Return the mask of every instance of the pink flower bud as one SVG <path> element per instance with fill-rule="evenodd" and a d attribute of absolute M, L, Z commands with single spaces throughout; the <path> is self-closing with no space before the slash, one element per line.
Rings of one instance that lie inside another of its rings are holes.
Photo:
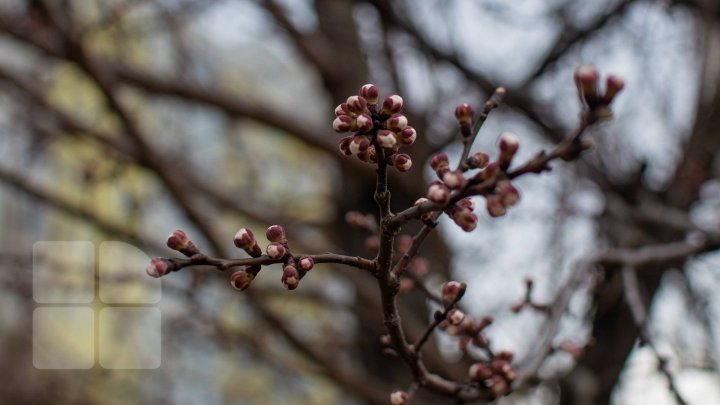
<path fill-rule="evenodd" d="M 382 106 L 382 111 L 384 114 L 391 115 L 397 113 L 401 111 L 403 107 L 403 99 L 398 95 L 388 95 L 384 100 Z"/>
<path fill-rule="evenodd" d="M 272 259 L 277 260 L 283 258 L 287 253 L 285 248 L 282 244 L 277 242 L 273 242 L 268 245 L 266 249 L 267 255 Z"/>
<path fill-rule="evenodd" d="M 409 272 L 416 277 L 420 279 L 424 278 L 428 273 L 430 264 L 428 260 L 421 257 L 417 257 L 411 261 L 408 267 Z"/>
<path fill-rule="evenodd" d="M 386 122 L 386 127 L 391 130 L 397 132 L 401 131 L 407 127 L 408 123 L 407 119 L 404 115 L 400 114 L 393 114 Z"/>
<path fill-rule="evenodd" d="M 244 269 L 235 272 L 231 274 L 230 279 L 230 283 L 232 287 L 238 290 L 242 291 L 248 288 L 253 280 L 255 276 L 251 273 Z"/>
<path fill-rule="evenodd" d="M 445 173 L 449 171 L 449 160 L 446 154 L 441 152 L 433 156 L 430 161 L 430 165 L 433 171 L 435 171 L 438 177 L 441 178 Z"/>
<path fill-rule="evenodd" d="M 592 101 L 597 95 L 597 87 L 599 76 L 598 72 L 594 66 L 590 65 L 582 65 L 576 69 L 574 76 L 576 85 L 581 96 L 587 101 Z"/>
<path fill-rule="evenodd" d="M 453 309 L 448 313 L 447 318 L 447 320 L 453 325 L 457 326 L 461 324 L 465 318 L 465 313 L 458 309 Z"/>
<path fill-rule="evenodd" d="M 386 334 L 380 336 L 380 343 L 385 346 L 388 346 L 392 344 L 392 342 L 390 336 Z"/>
<path fill-rule="evenodd" d="M 469 168 L 472 169 L 484 168 L 488 164 L 489 160 L 489 156 L 485 153 L 481 152 L 477 152 L 467 158 L 466 163 Z"/>
<path fill-rule="evenodd" d="M 516 205 L 520 198 L 520 195 L 518 191 L 512 184 L 509 180 L 502 180 L 497 183 L 496 190 L 497 193 L 500 197 L 502 202 L 505 207 L 510 207 Z"/>
<path fill-rule="evenodd" d="M 499 164 L 496 160 L 492 162 L 488 163 L 486 167 L 474 176 L 473 181 L 482 182 L 492 178 L 497 175 L 500 169 Z"/>
<path fill-rule="evenodd" d="M 367 108 L 367 103 L 366 99 L 360 96 L 351 96 L 347 99 L 346 103 L 351 112 L 356 114 L 360 114 L 365 112 Z"/>
<path fill-rule="evenodd" d="M 466 232 L 471 232 L 476 228 L 478 221 L 477 215 L 473 213 L 470 209 L 462 208 L 455 211 L 452 216 L 453 221 L 459 226 Z"/>
<path fill-rule="evenodd" d="M 281 280 L 284 285 L 288 290 L 292 290 L 296 289 L 299 283 L 300 276 L 297 270 L 294 266 L 290 265 L 286 265 L 283 269 L 283 274 Z"/>
<path fill-rule="evenodd" d="M 397 141 L 395 134 L 389 130 L 385 129 L 377 131 L 377 141 L 380 146 L 387 149 L 392 148 L 396 145 Z"/>
<path fill-rule="evenodd" d="M 465 125 L 467 126 L 472 125 L 473 118 L 474 112 L 473 108 L 468 104 L 461 104 L 456 107 L 455 112 L 455 116 L 458 122 L 461 126 Z"/>
<path fill-rule="evenodd" d="M 350 151 L 349 146 L 353 138 L 353 136 L 347 136 L 349 137 L 345 137 L 341 138 L 338 144 L 339 149 L 344 155 L 348 156 L 352 154 Z"/>
<path fill-rule="evenodd" d="M 612 75 L 608 75 L 606 79 L 606 90 L 605 94 L 603 98 L 604 102 L 609 104 L 615 97 L 624 87 L 624 80 L 618 76 Z"/>
<path fill-rule="evenodd" d="M 393 405 L 404 405 L 408 404 L 409 397 L 407 393 L 403 391 L 399 390 L 394 390 L 390 395 L 390 404 Z"/>
<path fill-rule="evenodd" d="M 413 289 L 415 284 L 413 280 L 408 278 L 401 278 L 399 281 L 398 293 L 400 294 L 404 294 L 409 292 Z"/>
<path fill-rule="evenodd" d="M 487 384 L 491 389 L 496 398 L 504 396 L 509 390 L 508 384 L 502 376 L 498 375 L 494 375 Z"/>
<path fill-rule="evenodd" d="M 373 127 L 373 122 L 372 117 L 368 114 L 363 113 L 357 116 L 355 120 L 355 126 L 354 130 L 355 130 L 361 133 L 369 132 Z"/>
<path fill-rule="evenodd" d="M 266 229 L 266 238 L 271 242 L 275 242 L 283 244 L 286 244 L 287 242 L 286 236 L 284 228 L 280 225 L 272 225 Z"/>
<path fill-rule="evenodd" d="M 440 182 L 436 181 L 431 183 L 428 189 L 427 196 L 429 200 L 438 204 L 442 205 L 448 202 L 450 197 L 450 193 L 448 187 L 444 184 Z"/>
<path fill-rule="evenodd" d="M 443 303 L 446 307 L 451 304 L 465 293 L 466 285 L 465 283 L 461 283 L 454 281 L 450 281 L 443 284 L 441 290 Z"/>
<path fill-rule="evenodd" d="M 468 374 L 470 379 L 476 381 L 483 381 L 489 379 L 493 375 L 492 371 L 486 364 L 482 363 L 474 363 L 469 367 Z"/>
<path fill-rule="evenodd" d="M 356 155 L 358 159 L 364 162 L 372 163 L 376 163 L 377 162 L 375 146 L 371 145 L 366 148 L 366 149 L 361 151 Z"/>
<path fill-rule="evenodd" d="M 236 247 L 246 250 L 250 249 L 256 242 L 253 234 L 250 229 L 245 228 L 241 228 L 234 236 L 234 243 Z"/>
<path fill-rule="evenodd" d="M 366 218 L 363 214 L 358 211 L 350 211 L 346 213 L 345 218 L 346 222 L 350 225 L 358 228 L 365 227 L 367 222 Z"/>
<path fill-rule="evenodd" d="M 465 208 L 471 211 L 473 211 L 475 207 L 474 201 L 473 201 L 471 197 L 466 197 L 456 202 L 456 206 L 460 208 Z"/>
<path fill-rule="evenodd" d="M 495 194 L 486 196 L 486 207 L 488 212 L 491 217 L 498 217 L 502 216 L 506 214 L 506 207 L 502 202 L 501 197 Z"/>
<path fill-rule="evenodd" d="M 298 262 L 300 268 L 304 271 L 309 271 L 313 268 L 314 264 L 314 260 L 312 257 L 306 256 L 302 256 Z"/>
<path fill-rule="evenodd" d="M 359 136 L 355 135 L 351 141 L 349 147 L 350 152 L 354 155 L 358 155 L 358 154 L 367 150 L 370 146 L 370 140 L 365 136 Z"/>
<path fill-rule="evenodd" d="M 352 127 L 353 120 L 350 116 L 346 115 L 338 115 L 334 120 L 332 124 L 335 131 L 339 133 L 344 133 L 349 131 Z"/>
<path fill-rule="evenodd" d="M 409 171 L 412 166 L 412 161 L 409 155 L 405 154 L 395 154 L 391 156 L 391 162 L 393 166 L 401 172 L 405 172 Z"/>
<path fill-rule="evenodd" d="M 242 249 L 246 251 L 250 256 L 254 257 L 258 257 L 262 255 L 262 251 L 252 233 L 249 229 L 245 228 L 241 228 L 236 234 L 234 238 L 234 243 L 237 247 Z"/>
<path fill-rule="evenodd" d="M 368 105 L 377 105 L 378 101 L 379 92 L 377 86 L 370 84 L 364 84 L 359 90 L 358 95 L 366 99 Z"/>
<path fill-rule="evenodd" d="M 348 107 L 346 103 L 341 103 L 341 104 L 337 106 L 335 110 L 335 114 L 336 116 L 347 115 L 351 115 L 350 109 Z"/>
<path fill-rule="evenodd" d="M 173 262 L 168 259 L 162 258 L 152 258 L 150 263 L 146 269 L 146 273 L 151 277 L 158 278 L 163 276 L 174 270 L 176 266 Z"/>
<path fill-rule="evenodd" d="M 466 181 L 465 177 L 464 177 L 462 172 L 458 171 L 448 171 L 443 175 L 442 179 L 445 184 L 448 188 L 452 190 L 456 190 L 461 188 L 465 185 Z"/>
<path fill-rule="evenodd" d="M 415 142 L 417 135 L 416 131 L 412 126 L 408 126 L 398 133 L 399 142 L 404 146 L 408 146 L 411 145 Z"/>
<path fill-rule="evenodd" d="M 519 141 L 518 136 L 511 132 L 504 132 L 500 135 L 499 142 L 499 147 L 501 154 L 512 156 L 516 153 L 519 147 Z"/>
<path fill-rule="evenodd" d="M 177 230 L 169 235 L 166 243 L 169 248 L 180 252 L 186 256 L 190 257 L 201 252 L 198 249 L 182 230 Z"/>

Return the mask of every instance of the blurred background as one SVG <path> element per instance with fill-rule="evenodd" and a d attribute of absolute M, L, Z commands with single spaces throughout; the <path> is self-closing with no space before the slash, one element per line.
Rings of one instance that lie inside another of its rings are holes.
<path fill-rule="evenodd" d="M 379 338 L 384 332 L 375 279 L 352 269 L 321 265 L 293 293 L 283 290 L 278 269 L 265 269 L 250 289 L 240 294 L 228 287 L 227 276 L 210 269 L 179 272 L 154 283 L 143 272 L 149 256 L 173 254 L 163 244 L 168 233 L 181 228 L 207 253 L 241 257 L 231 238 L 240 227 L 250 227 L 259 237 L 269 224 L 284 224 L 294 252 L 333 252 L 372 257 L 364 248 L 365 234 L 348 226 L 343 218 L 349 209 L 374 214 L 372 167 L 337 152 L 338 135 L 332 131 L 333 109 L 366 82 L 376 83 L 382 96 L 396 92 L 404 97 L 407 116 L 420 135 L 410 150 L 414 168 L 390 179 L 394 209 L 402 209 L 423 195 L 432 176 L 426 161 L 440 150 L 456 160 L 461 150 L 452 110 L 462 101 L 479 106 L 498 85 L 507 87 L 506 103 L 487 121 L 474 148 L 493 154 L 500 131 L 513 131 L 521 138 L 519 161 L 562 140 L 575 126 L 580 108 L 572 78 L 572 69 L 585 62 L 625 78 L 626 88 L 614 104 L 614 119 L 589 131 L 596 147 L 577 163 L 555 164 L 552 173 L 519 179 L 522 203 L 505 217 L 491 220 L 483 212 L 477 230 L 466 235 L 445 218 L 420 254 L 429 260 L 428 287 L 453 279 L 469 283 L 465 306 L 474 317 L 493 316 L 497 322 L 487 329 L 493 349 L 514 351 L 516 368 L 533 371 L 534 381 L 500 402 L 509 404 L 676 403 L 650 349 L 636 344 L 637 329 L 625 303 L 618 275 L 610 271 L 578 285 L 557 327 L 549 329 L 547 315 L 530 309 L 515 315 L 509 308 L 525 294 L 524 277 L 534 278 L 533 300 L 551 304 L 575 261 L 603 247 L 635 248 L 684 240 L 690 230 L 715 232 L 720 224 L 719 138 L 720 6 L 712 0 L 644 1 L 494 0 L 100 0 L 4 0 L 0 6 L 0 227 L 0 379 L 0 397 L 4 403 L 383 403 L 392 389 L 409 387 L 412 377 L 399 359 L 384 354 Z M 687 261 L 659 263 L 637 274 L 649 311 L 648 330 L 688 403 L 720 403 L 720 329 L 718 257 L 710 252 Z M 455 339 L 437 334 L 423 357 L 431 370 L 462 381 L 472 360 L 460 357 Z M 408 335 L 419 337 L 432 314 L 421 292 L 411 291 L 399 299 Z M 37 350 L 50 347 L 78 370 L 52 369 Z M 99 316 L 109 309 L 138 307 L 151 317 Z M 153 359 L 137 367 L 108 367 L 121 359 Z M 581 350 L 554 350 L 542 357 L 536 349 L 543 343 Z M 162 332 L 132 326 L 161 319 Z M 420 393 L 416 403 L 444 403 L 442 398 Z M 77 245 L 35 244 L 42 241 L 86 241 Z"/>

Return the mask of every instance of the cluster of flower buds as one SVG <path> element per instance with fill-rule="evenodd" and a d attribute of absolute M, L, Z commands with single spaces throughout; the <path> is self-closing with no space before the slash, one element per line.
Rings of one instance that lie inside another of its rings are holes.
<path fill-rule="evenodd" d="M 408 171 L 412 165 L 412 161 L 409 155 L 398 153 L 400 147 L 413 145 L 417 136 L 416 130 L 408 124 L 407 117 L 401 114 L 404 100 L 398 95 L 389 95 L 383 100 L 382 105 L 378 105 L 378 88 L 372 84 L 366 84 L 361 87 L 357 95 L 350 96 L 347 100 L 336 107 L 335 112 L 336 117 L 332 124 L 335 131 L 341 133 L 354 132 L 353 135 L 342 138 L 339 142 L 339 148 L 344 155 L 354 155 L 364 162 L 377 163 L 377 157 L 376 146 L 383 148 L 384 154 L 387 158 L 387 163 L 402 172 Z"/>
<path fill-rule="evenodd" d="M 290 290 L 294 290 L 299 285 L 299 280 L 303 278 L 305 274 L 313 268 L 314 264 L 312 257 L 302 256 L 296 260 L 292 255 L 289 248 L 284 228 L 279 225 L 272 225 L 266 229 L 266 237 L 270 243 L 267 246 L 265 252 L 270 259 L 283 262 L 283 273 L 281 279 L 284 286 Z M 246 228 L 242 228 L 235 235 L 234 242 L 237 247 L 243 249 L 252 257 L 258 257 L 262 255 L 262 251 L 257 241 L 252 232 Z M 233 287 L 239 290 L 243 290 L 249 287 L 251 283 L 260 271 L 261 266 L 249 266 L 235 272 L 231 275 L 230 282 Z"/>
<path fill-rule="evenodd" d="M 607 75 L 606 80 L 605 92 L 601 93 L 599 89 L 599 74 L 596 68 L 591 65 L 582 65 L 575 70 L 574 77 L 575 83 L 578 90 L 579 97 L 589 110 L 598 118 L 611 118 L 612 112 L 609 106 L 618 93 L 624 88 L 624 83 L 623 79 L 615 75 Z"/>
<path fill-rule="evenodd" d="M 195 255 L 200 253 L 199 249 L 195 245 L 182 230 L 177 230 L 171 233 L 166 242 L 166 244 L 169 248 L 177 251 L 188 257 L 191 257 Z"/>
<path fill-rule="evenodd" d="M 512 369 L 511 364 L 513 353 L 508 351 L 504 351 L 496 354 L 492 357 L 489 363 L 479 362 L 472 364 L 468 370 L 468 374 L 471 380 L 481 383 L 491 390 L 496 398 L 502 397 L 510 391 L 510 386 L 517 377 L 516 371 Z"/>

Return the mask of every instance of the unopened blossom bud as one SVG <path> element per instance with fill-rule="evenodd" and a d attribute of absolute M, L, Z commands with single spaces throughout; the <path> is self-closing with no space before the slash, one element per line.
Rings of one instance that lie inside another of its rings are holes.
<path fill-rule="evenodd" d="M 508 384 L 502 376 L 498 375 L 494 375 L 490 380 L 488 384 L 496 398 L 502 397 L 508 392 L 509 388 Z"/>
<path fill-rule="evenodd" d="M 460 126 L 468 126 L 472 125 L 473 118 L 474 112 L 473 108 L 468 104 L 459 104 L 455 109 L 455 116 Z"/>
<path fill-rule="evenodd" d="M 408 404 L 409 397 L 407 393 L 401 390 L 394 390 L 390 395 L 390 404 L 393 405 L 404 405 Z"/>
<path fill-rule="evenodd" d="M 158 278 L 163 276 L 174 270 L 176 266 L 171 260 L 164 258 L 152 258 L 150 263 L 146 269 L 146 273 L 151 277 Z"/>
<path fill-rule="evenodd" d="M 388 95 L 384 100 L 382 106 L 382 111 L 384 114 L 391 115 L 397 113 L 401 111 L 403 106 L 403 100 L 401 96 L 397 95 Z"/>
<path fill-rule="evenodd" d="M 370 140 L 365 136 L 354 136 L 349 145 L 349 149 L 352 155 L 356 155 L 367 150 L 370 146 Z"/>
<path fill-rule="evenodd" d="M 280 225 L 272 225 L 266 229 L 266 238 L 271 242 L 275 242 L 283 244 L 286 244 L 287 242 L 286 236 L 284 228 Z"/>
<path fill-rule="evenodd" d="M 339 133 L 344 133 L 350 131 L 352 127 L 353 120 L 350 116 L 346 115 L 339 115 L 334 119 L 332 124 L 335 131 Z"/>
<path fill-rule="evenodd" d="M 483 168 L 487 165 L 489 161 L 489 157 L 486 153 L 482 152 L 476 152 L 476 153 L 468 157 L 466 161 L 466 165 L 471 169 Z"/>
<path fill-rule="evenodd" d="M 443 284 L 441 290 L 443 303 L 446 307 L 454 302 L 463 296 L 465 292 L 466 287 L 466 283 L 461 283 L 454 281 L 450 281 Z"/>
<path fill-rule="evenodd" d="M 198 249 L 182 230 L 177 230 L 169 235 L 166 243 L 169 248 L 180 252 L 186 256 L 190 257 L 201 252 Z"/>
<path fill-rule="evenodd" d="M 262 255 L 262 251 L 257 242 L 253 234 L 249 229 L 245 228 L 241 228 L 234 237 L 234 242 L 235 246 L 244 250 L 253 257 L 258 257 Z"/>
<path fill-rule="evenodd" d="M 356 155 L 358 159 L 364 162 L 371 163 L 376 163 L 377 161 L 375 146 L 371 145 L 366 148 L 366 149 L 361 151 Z"/>
<path fill-rule="evenodd" d="M 488 212 L 490 216 L 494 217 L 498 217 L 502 216 L 506 214 L 506 208 L 502 201 L 501 197 L 495 194 L 486 196 L 486 207 Z"/>
<path fill-rule="evenodd" d="M 412 161 L 409 155 L 405 154 L 395 154 L 391 156 L 391 162 L 393 166 L 401 172 L 407 172 L 412 166 Z"/>
<path fill-rule="evenodd" d="M 496 190 L 497 193 L 500 197 L 502 202 L 506 207 L 510 207 L 516 205 L 520 198 L 519 192 L 509 180 L 502 180 L 497 183 Z"/>
<path fill-rule="evenodd" d="M 499 162 L 500 168 L 504 170 L 508 168 L 511 162 L 519 147 L 519 141 L 518 136 L 511 132 L 504 132 L 500 135 L 499 142 L 500 155 Z"/>
<path fill-rule="evenodd" d="M 606 79 L 606 91 L 603 100 L 605 103 L 609 104 L 614 98 L 624 87 L 624 80 L 618 76 L 614 75 L 608 75 Z"/>
<path fill-rule="evenodd" d="M 414 288 L 415 284 L 413 280 L 408 278 L 401 278 L 399 281 L 398 293 L 403 294 L 410 292 Z"/>
<path fill-rule="evenodd" d="M 461 324 L 465 318 L 465 313 L 458 309 L 453 309 L 448 313 L 447 318 L 447 319 L 451 324 L 456 326 Z"/>
<path fill-rule="evenodd" d="M 268 245 L 266 249 L 267 255 L 272 259 L 277 260 L 283 258 L 287 252 L 285 248 L 282 243 L 273 242 Z"/>
<path fill-rule="evenodd" d="M 390 336 L 386 334 L 382 335 L 381 335 L 379 339 L 380 339 L 380 343 L 385 346 L 388 346 L 392 344 L 392 342 Z"/>
<path fill-rule="evenodd" d="M 373 122 L 372 117 L 368 114 L 363 113 L 357 116 L 355 120 L 355 126 L 353 129 L 361 133 L 365 133 L 370 131 L 373 127 Z"/>
<path fill-rule="evenodd" d="M 386 127 L 391 130 L 397 132 L 401 131 L 407 127 L 408 123 L 407 117 L 401 114 L 393 114 L 386 122 Z"/>
<path fill-rule="evenodd" d="M 461 171 L 448 171 L 443 175 L 442 179 L 445 184 L 448 188 L 452 190 L 456 190 L 461 188 L 465 185 L 466 181 L 465 177 Z"/>
<path fill-rule="evenodd" d="M 348 211 L 345 216 L 345 220 L 349 225 L 360 228 L 366 226 L 366 218 L 363 214 L 358 211 Z"/>
<path fill-rule="evenodd" d="M 597 87 L 599 76 L 597 69 L 592 65 L 582 65 L 576 69 L 574 76 L 577 88 L 582 98 L 591 103 L 597 96 Z"/>
<path fill-rule="evenodd" d="M 299 283 L 300 277 L 298 270 L 292 265 L 286 265 L 283 269 L 283 274 L 281 280 L 284 285 L 288 290 L 292 290 L 296 289 Z"/>
<path fill-rule="evenodd" d="M 380 239 L 377 235 L 373 235 L 368 237 L 364 240 L 364 248 L 370 252 L 374 253 L 378 251 L 380 246 Z"/>
<path fill-rule="evenodd" d="M 452 216 L 453 221 L 462 229 L 466 232 L 471 232 L 477 227 L 478 219 L 477 215 L 473 213 L 470 209 L 462 208 L 455 211 Z"/>
<path fill-rule="evenodd" d="M 424 258 L 420 257 L 415 257 L 410 263 L 408 267 L 409 272 L 416 277 L 420 279 L 424 278 L 428 273 L 430 264 L 428 260 Z"/>
<path fill-rule="evenodd" d="M 398 133 L 399 142 L 404 146 L 408 146 L 413 144 L 417 137 L 417 132 L 412 126 L 408 126 Z"/>
<path fill-rule="evenodd" d="M 378 87 L 373 84 L 364 84 L 359 90 L 358 94 L 362 97 L 367 101 L 367 105 L 377 105 L 378 101 Z"/>
<path fill-rule="evenodd" d="M 350 109 L 348 107 L 346 103 L 342 103 L 336 107 L 335 111 L 334 111 L 336 116 L 347 115 L 351 115 Z"/>
<path fill-rule="evenodd" d="M 353 138 L 353 136 L 348 136 L 340 139 L 338 143 L 339 150 L 345 155 L 348 156 L 352 154 L 349 148 L 351 142 Z"/>
<path fill-rule="evenodd" d="M 446 154 L 441 152 L 433 156 L 430 161 L 430 165 L 433 171 L 435 171 L 440 179 L 445 173 L 449 171 L 449 160 Z"/>
<path fill-rule="evenodd" d="M 298 262 L 299 267 L 304 271 L 309 271 L 313 268 L 314 264 L 314 260 L 312 257 L 306 256 L 302 256 Z"/>
<path fill-rule="evenodd" d="M 360 96 L 351 96 L 347 99 L 346 103 L 351 112 L 356 114 L 360 114 L 365 112 L 367 107 L 367 103 L 366 99 Z"/>
<path fill-rule="evenodd" d="M 492 371 L 486 364 L 477 362 L 471 365 L 468 371 L 468 375 L 471 380 L 476 381 L 483 381 L 489 379 L 493 375 Z"/>
<path fill-rule="evenodd" d="M 428 186 L 427 198 L 431 201 L 442 205 L 448 202 L 450 197 L 450 192 L 447 186 L 440 182 L 436 181 L 431 183 L 429 187 Z"/>
<path fill-rule="evenodd" d="M 459 200 L 456 204 L 456 206 L 460 208 L 465 208 L 471 211 L 473 211 L 475 207 L 474 201 L 473 201 L 471 197 L 466 197 Z"/>
<path fill-rule="evenodd" d="M 473 181 L 482 182 L 490 179 L 494 177 L 498 174 L 500 170 L 500 164 L 496 161 L 492 161 L 486 165 L 484 169 L 479 172 L 473 177 Z"/>
<path fill-rule="evenodd" d="M 508 367 L 514 356 L 514 353 L 510 351 L 506 350 L 504 350 L 495 354 L 495 358 L 498 359 L 502 360 L 508 363 Z M 504 366 L 503 369 L 505 369 Z"/>
<path fill-rule="evenodd" d="M 397 141 L 395 133 L 391 131 L 386 129 L 382 129 L 377 132 L 377 141 L 380 146 L 387 149 L 392 148 L 396 145 Z"/>
<path fill-rule="evenodd" d="M 230 283 L 232 287 L 238 290 L 242 291 L 248 288 L 254 279 L 255 278 L 254 274 L 250 273 L 244 269 L 235 272 L 231 274 L 230 279 Z"/>
<path fill-rule="evenodd" d="M 399 256 L 403 255 L 408 252 L 411 247 L 413 243 L 413 237 L 407 234 L 403 234 L 398 236 L 396 240 L 396 249 Z"/>

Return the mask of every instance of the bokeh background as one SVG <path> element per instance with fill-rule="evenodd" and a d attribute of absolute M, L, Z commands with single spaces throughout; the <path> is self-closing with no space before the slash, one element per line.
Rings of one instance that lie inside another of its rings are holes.
<path fill-rule="evenodd" d="M 365 273 L 319 265 L 294 293 L 283 290 L 278 269 L 265 269 L 245 294 L 230 289 L 226 275 L 206 268 L 163 278 L 161 299 L 142 303 L 162 313 L 161 366 L 146 370 L 112 370 L 94 364 L 85 370 L 40 370 L 33 364 L 33 265 L 33 246 L 40 241 L 88 241 L 98 249 L 104 241 L 123 241 L 139 250 L 102 256 L 97 268 L 112 267 L 120 296 L 148 298 L 143 256 L 171 255 L 162 243 L 169 232 L 182 228 L 206 252 L 242 257 L 231 241 L 238 228 L 251 227 L 259 236 L 269 224 L 284 224 L 295 251 L 373 255 L 363 249 L 366 235 L 344 223 L 347 210 L 374 213 L 372 167 L 338 153 L 331 123 L 334 107 L 367 82 L 378 84 L 381 94 L 401 93 L 409 120 L 421 136 L 410 150 L 414 164 L 410 172 L 390 177 L 394 209 L 404 208 L 423 195 L 431 174 L 426 161 L 439 150 L 456 159 L 461 149 L 452 112 L 461 101 L 479 106 L 498 84 L 507 87 L 506 103 L 491 115 L 473 149 L 493 153 L 500 131 L 513 131 L 521 137 L 520 160 L 563 139 L 575 126 L 580 108 L 572 78 L 572 69 L 586 62 L 623 77 L 628 85 L 614 104 L 614 119 L 591 129 L 595 149 L 573 164 L 555 164 L 553 172 L 518 180 L 523 202 L 505 217 L 493 220 L 483 213 L 477 230 L 466 235 L 445 218 L 421 253 L 430 263 L 429 287 L 453 278 L 470 284 L 465 304 L 474 317 L 492 315 L 496 321 L 487 331 L 494 349 L 514 351 L 517 368 L 539 367 L 536 381 L 500 402 L 529 404 L 676 403 L 649 347 L 636 345 L 638 330 L 625 304 L 620 277 L 610 269 L 577 287 L 557 329 L 547 332 L 548 316 L 535 310 L 513 314 L 509 307 L 525 294 L 524 277 L 534 278 L 533 299 L 551 304 L 577 260 L 604 247 L 634 248 L 683 240 L 690 234 L 717 232 L 720 221 L 719 147 L 720 6 L 709 0 L 645 1 L 291 0 L 4 0 L 0 6 L 0 227 L 0 379 L 0 397 L 4 403 L 383 403 L 392 389 L 409 387 L 411 376 L 398 359 L 384 355 L 379 339 L 383 329 L 375 281 Z M 709 252 L 686 261 L 662 262 L 637 273 L 649 311 L 648 328 L 681 393 L 692 404 L 720 403 L 718 257 Z M 438 334 L 424 358 L 441 375 L 462 379 L 471 361 L 458 355 L 456 339 Z M 50 251 L 59 300 L 93 284 L 75 274 L 77 251 Z M 420 336 L 432 313 L 421 292 L 411 291 L 399 300 L 409 336 Z M 142 333 L 127 337 L 120 318 L 104 332 L 118 358 L 137 356 L 144 339 L 155 339 Z M 88 354 L 82 328 L 60 323 L 53 332 L 70 357 Z M 583 348 L 579 357 L 558 349 L 538 360 L 538 346 Z M 99 311 L 108 305 L 96 297 L 84 306 Z M 421 394 L 417 403 L 443 403 L 441 398 Z"/>

